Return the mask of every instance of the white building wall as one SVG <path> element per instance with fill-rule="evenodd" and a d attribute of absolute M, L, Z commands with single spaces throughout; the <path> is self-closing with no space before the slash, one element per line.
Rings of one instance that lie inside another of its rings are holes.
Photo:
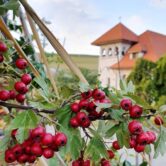
<path fill-rule="evenodd" d="M 116 43 L 114 44 L 104 45 L 100 47 L 99 68 L 98 66 L 98 69 L 100 76 L 99 78 L 101 82 L 104 87 L 108 86 L 109 83 L 111 87 L 112 86 L 118 88 L 119 86 L 119 82 L 120 78 L 119 76 L 119 72 L 111 69 L 111 68 L 109 67 L 118 62 L 118 56 L 120 61 L 123 56 L 122 53 L 122 51 L 126 52 L 130 47 L 132 45 L 125 43 Z M 112 55 L 108 54 L 110 53 L 109 51 L 110 47 L 112 50 Z M 119 53 L 117 56 L 116 53 L 116 48 L 118 48 Z M 104 53 L 104 55 L 102 54 Z M 103 51 L 104 49 L 104 52 Z"/>

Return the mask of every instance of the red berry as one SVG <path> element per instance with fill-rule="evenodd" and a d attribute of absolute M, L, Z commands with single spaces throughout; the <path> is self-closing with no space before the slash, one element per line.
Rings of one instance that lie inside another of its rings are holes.
<path fill-rule="evenodd" d="M 109 158 L 109 159 L 113 159 L 114 157 L 115 156 L 113 151 L 111 150 L 107 150 Z"/>
<path fill-rule="evenodd" d="M 25 95 L 21 94 L 17 94 L 16 97 L 17 102 L 23 103 L 25 99 Z"/>
<path fill-rule="evenodd" d="M 139 153 L 144 151 L 145 149 L 145 145 L 141 145 L 137 144 L 134 148 L 136 152 L 138 152 Z"/>
<path fill-rule="evenodd" d="M 81 93 L 82 98 L 85 99 L 89 99 L 92 95 L 92 91 L 90 89 L 89 91 Z"/>
<path fill-rule="evenodd" d="M 80 127 L 79 126 L 79 124 L 76 118 L 77 117 L 74 117 L 70 119 L 70 125 L 74 128 Z"/>
<path fill-rule="evenodd" d="M 32 145 L 31 149 L 31 153 L 36 156 L 38 157 L 42 156 L 43 152 L 41 145 L 38 143 L 36 143 Z"/>
<path fill-rule="evenodd" d="M 136 145 L 136 140 L 131 138 L 130 138 L 129 142 L 130 148 L 134 148 Z"/>
<path fill-rule="evenodd" d="M 58 150 L 59 152 L 59 149 L 57 145 L 53 144 L 48 147 L 52 149 L 52 150 L 57 152 Z"/>
<path fill-rule="evenodd" d="M 122 99 L 120 103 L 121 108 L 127 111 L 131 109 L 132 105 L 132 101 L 129 99 Z"/>
<path fill-rule="evenodd" d="M 89 114 L 89 117 L 96 118 L 97 118 L 101 117 L 104 113 L 104 111 L 102 111 L 98 112 L 94 110 L 95 111 L 91 111 Z"/>
<path fill-rule="evenodd" d="M 134 107 L 133 105 L 129 111 L 131 119 L 132 118 L 139 118 L 141 115 L 143 111 L 142 107 L 138 106 L 139 105 L 134 105 Z"/>
<path fill-rule="evenodd" d="M 37 157 L 34 155 L 32 155 L 28 157 L 28 162 L 30 163 L 34 163 L 36 161 Z"/>
<path fill-rule="evenodd" d="M 136 134 L 137 135 L 141 133 L 142 133 L 143 129 L 142 131 L 142 124 L 139 122 L 135 120 L 131 121 L 128 125 L 128 128 L 131 134 Z"/>
<path fill-rule="evenodd" d="M 90 166 L 90 160 L 87 160 L 82 162 L 82 166 Z"/>
<path fill-rule="evenodd" d="M 158 116 L 156 116 L 154 120 L 155 124 L 160 126 L 161 125 L 164 123 L 162 117 Z"/>
<path fill-rule="evenodd" d="M 87 110 L 88 112 L 95 111 L 97 106 L 96 105 L 94 101 L 91 101 L 88 105 L 88 109 Z"/>
<path fill-rule="evenodd" d="M 11 163 L 15 161 L 16 159 L 16 158 L 13 152 L 9 150 L 8 149 L 5 153 L 5 160 L 7 163 Z"/>
<path fill-rule="evenodd" d="M 52 134 L 48 133 L 45 133 L 45 134 L 42 139 L 42 145 L 48 146 L 52 144 L 53 142 L 53 138 Z"/>
<path fill-rule="evenodd" d="M 101 103 L 111 103 L 111 100 L 107 98 L 103 98 L 105 99 L 101 99 L 100 102 Z"/>
<path fill-rule="evenodd" d="M 31 135 L 32 138 L 35 139 L 39 139 L 43 138 L 46 132 L 45 128 L 41 126 L 38 127 L 32 130 Z"/>
<path fill-rule="evenodd" d="M 32 78 L 30 74 L 24 74 L 23 76 L 22 74 L 21 81 L 27 85 L 32 81 Z"/>
<path fill-rule="evenodd" d="M 9 91 L 5 90 L 1 90 L 0 93 L 0 100 L 4 101 L 8 101 L 6 100 L 10 99 L 10 95 Z"/>
<path fill-rule="evenodd" d="M 16 82 L 14 86 L 15 90 L 18 92 L 22 94 L 25 94 L 26 85 L 22 82 Z"/>
<path fill-rule="evenodd" d="M 85 109 L 85 111 L 88 107 L 88 103 L 89 104 L 88 100 L 84 99 L 82 99 L 81 101 L 80 99 L 79 106 L 80 109 Z"/>
<path fill-rule="evenodd" d="M 10 99 L 15 99 L 16 97 L 16 92 L 13 90 L 11 90 L 9 91 L 10 95 Z"/>
<path fill-rule="evenodd" d="M 25 59 L 19 58 L 21 59 L 17 59 L 15 65 L 16 63 L 16 67 L 22 70 L 26 68 L 27 66 L 27 61 Z"/>
<path fill-rule="evenodd" d="M 76 118 L 79 124 L 83 123 L 85 120 L 86 122 L 87 116 L 85 112 L 79 112 L 76 114 Z"/>
<path fill-rule="evenodd" d="M 156 134 L 155 133 L 151 131 L 149 131 L 145 132 L 149 135 L 149 142 L 148 140 L 149 144 L 155 142 L 156 138 Z"/>
<path fill-rule="evenodd" d="M 80 126 L 84 128 L 88 128 L 90 126 L 91 122 L 88 117 L 86 120 L 80 123 Z"/>
<path fill-rule="evenodd" d="M 73 105 L 72 103 L 70 107 L 72 112 L 76 113 L 80 111 L 79 104 L 77 103 L 73 103 Z"/>
<path fill-rule="evenodd" d="M 1 64 L 4 60 L 4 58 L 2 54 L 0 52 L 0 62 Z"/>
<path fill-rule="evenodd" d="M 149 135 L 145 132 L 140 133 L 137 137 L 137 140 L 136 140 L 138 144 L 143 145 L 144 145 L 148 144 L 149 140 Z"/>
<path fill-rule="evenodd" d="M 27 154 L 31 154 L 31 147 L 30 146 L 26 146 L 24 149 L 25 153 Z"/>
<path fill-rule="evenodd" d="M 111 165 L 108 160 L 107 160 L 103 158 L 102 160 L 101 158 L 101 166 L 111 166 Z"/>
<path fill-rule="evenodd" d="M 118 141 L 114 141 L 112 144 L 113 148 L 116 150 L 122 149 L 121 148 L 119 145 Z"/>
<path fill-rule="evenodd" d="M 67 138 L 65 134 L 63 133 L 57 133 L 54 137 L 54 141 L 55 145 L 59 146 L 57 147 L 61 146 L 64 146 L 67 142 Z"/>
<path fill-rule="evenodd" d="M 12 129 L 11 136 L 14 138 L 16 138 L 17 130 L 19 129 L 14 129 L 13 131 Z"/>
<path fill-rule="evenodd" d="M 22 145 L 16 144 L 12 149 L 13 154 L 17 157 L 21 155 L 23 152 L 23 150 L 21 146 Z"/>
<path fill-rule="evenodd" d="M 76 160 L 72 162 L 72 166 L 80 166 L 81 164 L 79 160 Z"/>
<path fill-rule="evenodd" d="M 48 148 L 46 148 L 45 150 L 44 148 L 43 155 L 46 159 L 52 158 L 54 155 L 54 151 L 52 149 Z"/>
<path fill-rule="evenodd" d="M 0 42 L 0 52 L 6 52 L 7 50 L 8 49 L 6 44 L 1 41 Z"/>
<path fill-rule="evenodd" d="M 18 157 L 18 162 L 21 163 L 26 163 L 28 160 L 28 155 L 24 154 L 22 154 L 22 155 Z"/>
<path fill-rule="evenodd" d="M 105 92 L 99 89 L 95 89 L 95 91 L 94 89 L 92 94 L 93 98 L 97 100 L 101 100 L 105 98 Z"/>

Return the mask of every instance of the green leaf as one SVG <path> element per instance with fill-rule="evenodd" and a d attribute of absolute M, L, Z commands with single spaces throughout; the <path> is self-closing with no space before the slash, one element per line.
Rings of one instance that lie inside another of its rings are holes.
<path fill-rule="evenodd" d="M 109 157 L 107 155 L 106 148 L 102 140 L 101 140 L 97 137 L 93 137 L 90 141 L 85 152 L 86 155 L 90 158 L 96 163 L 98 163 L 101 158 L 105 158 Z"/>
<path fill-rule="evenodd" d="M 103 109 L 109 108 L 113 105 L 109 103 L 95 103 L 96 107 L 97 105 L 96 111 L 99 112 Z"/>
<path fill-rule="evenodd" d="M 144 162 L 139 165 L 141 166 L 148 166 L 148 163 L 144 161 Z"/>
<path fill-rule="evenodd" d="M 127 83 L 123 80 L 121 78 L 120 82 L 120 86 L 121 90 L 127 92 Z"/>
<path fill-rule="evenodd" d="M 16 136 L 17 140 L 21 143 L 28 137 L 29 129 L 35 128 L 36 127 L 38 123 L 38 119 L 36 115 L 33 111 L 27 110 L 29 111 L 26 111 L 22 112 L 15 117 L 11 122 L 12 123 L 8 126 L 8 130 L 10 131 L 14 129 L 18 129 L 18 132 Z"/>
<path fill-rule="evenodd" d="M 117 132 L 119 128 L 119 124 L 117 125 L 112 126 L 108 131 L 107 129 L 106 136 L 107 137 L 111 137 Z"/>
<path fill-rule="evenodd" d="M 157 158 L 159 155 L 160 154 L 163 156 L 165 154 L 166 148 L 166 128 L 162 126 L 161 125 L 160 131 L 160 135 L 159 133 L 158 139 L 155 143 L 154 145 L 155 151 L 154 158 Z"/>
<path fill-rule="evenodd" d="M 117 108 L 117 110 L 115 109 L 113 110 L 111 110 L 110 115 L 114 120 L 120 121 L 124 121 L 124 118 L 122 116 L 124 112 L 122 109 L 118 110 Z"/>
<path fill-rule="evenodd" d="M 123 163 L 123 166 L 132 166 L 132 165 L 129 161 L 125 160 Z"/>
<path fill-rule="evenodd" d="M 134 93 L 135 89 L 135 87 L 132 81 L 129 81 L 128 85 L 127 86 L 127 92 L 132 93 Z"/>

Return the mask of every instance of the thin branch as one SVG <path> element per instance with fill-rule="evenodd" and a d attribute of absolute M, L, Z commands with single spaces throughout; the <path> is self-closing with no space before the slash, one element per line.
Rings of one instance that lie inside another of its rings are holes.
<path fill-rule="evenodd" d="M 55 110 L 50 110 L 44 109 L 40 109 L 30 106 L 21 105 L 13 104 L 1 101 L 0 100 L 0 105 L 5 107 L 9 109 L 16 108 L 18 109 L 29 110 L 29 109 L 39 113 L 44 113 L 53 114 L 57 111 Z"/>

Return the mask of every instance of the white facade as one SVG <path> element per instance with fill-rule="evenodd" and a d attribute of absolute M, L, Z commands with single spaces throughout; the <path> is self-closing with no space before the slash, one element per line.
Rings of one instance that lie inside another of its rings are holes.
<path fill-rule="evenodd" d="M 119 70 L 114 70 L 110 68 L 113 64 L 118 63 L 118 59 L 119 61 L 121 60 L 123 56 L 126 52 L 131 46 L 130 44 L 126 43 L 119 43 L 121 42 L 107 45 L 102 45 L 100 48 L 99 66 L 98 69 L 100 76 L 99 78 L 102 84 L 102 86 L 106 87 L 107 86 L 112 86 L 116 88 L 120 88 L 119 87 L 120 76 L 122 78 L 127 77 L 130 72 L 130 70 L 120 70 L 120 73 Z"/>

